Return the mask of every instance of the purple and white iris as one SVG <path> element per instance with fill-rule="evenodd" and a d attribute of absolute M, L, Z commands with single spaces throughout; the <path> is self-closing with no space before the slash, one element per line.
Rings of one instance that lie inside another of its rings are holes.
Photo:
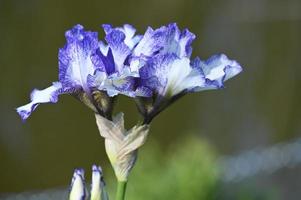
<path fill-rule="evenodd" d="M 39 104 L 51 102 L 54 103 L 58 101 L 58 96 L 65 93 L 74 94 L 93 109 L 97 111 L 101 110 L 93 95 L 95 91 L 101 92 L 109 98 L 121 94 L 131 97 L 144 97 L 139 99 L 144 99 L 140 104 L 143 104 L 145 99 L 151 100 L 150 107 L 148 100 L 148 105 L 143 106 L 152 108 L 145 112 L 140 112 L 145 115 L 155 115 L 161 111 L 163 102 L 165 106 L 178 97 L 188 93 L 214 89 L 223 88 L 224 82 L 242 71 L 241 66 L 235 61 L 230 59 L 223 54 L 213 56 L 204 62 L 200 58 L 191 59 L 192 48 L 191 43 L 195 39 L 195 35 L 186 29 L 180 31 L 176 24 L 174 23 L 155 29 L 149 27 L 146 31 L 144 35 L 135 35 L 136 30 L 130 25 L 114 28 L 110 25 L 102 25 L 105 32 L 105 42 L 99 41 L 97 32 L 85 31 L 81 25 L 77 25 L 65 33 L 67 42 L 65 46 L 59 50 L 59 81 L 53 83 L 53 85 L 43 90 L 34 90 L 31 94 L 31 102 L 16 109 L 24 121 L 26 120 Z"/>
<path fill-rule="evenodd" d="M 153 118 L 173 102 L 185 94 L 199 91 L 223 88 L 224 81 L 228 80 L 242 71 L 241 67 L 236 61 L 228 59 L 228 57 L 223 54 L 213 56 L 206 61 L 202 61 L 200 58 L 190 59 L 192 51 L 191 43 L 195 39 L 195 35 L 186 29 L 180 31 L 176 24 L 174 23 L 153 30 L 152 28 L 148 28 L 142 39 L 133 50 L 132 59 L 130 65 L 139 65 L 139 79 L 137 80 L 139 87 L 144 87 L 150 89 L 153 95 L 146 101 L 140 98 L 137 102 L 139 110 L 145 118 L 143 123 L 150 123 Z"/>
<path fill-rule="evenodd" d="M 187 30 L 180 31 L 176 24 L 169 24 L 168 26 L 164 26 L 154 30 L 149 28 L 142 39 L 133 51 L 133 55 L 137 58 L 132 62 L 137 62 L 139 57 L 140 74 L 139 85 L 149 88 L 160 96 L 167 97 L 172 97 L 182 92 L 194 92 L 212 89 L 222 88 L 225 81 L 241 72 L 242 68 L 237 62 L 229 59 L 223 54 L 213 56 L 206 61 L 202 61 L 198 58 L 191 60 L 190 57 L 192 52 L 191 43 L 195 39 L 195 35 Z"/>
<path fill-rule="evenodd" d="M 43 90 L 34 89 L 30 96 L 31 102 L 23 106 L 17 108 L 17 111 L 23 120 L 27 119 L 40 103 L 57 103 L 59 94 L 73 94 L 76 96 L 80 96 L 80 100 L 83 100 L 88 105 L 97 107 L 94 101 L 92 93 L 94 89 L 96 89 L 107 92 L 109 96 L 114 96 L 120 93 L 131 97 L 138 96 L 149 96 L 150 92 L 147 88 L 135 90 L 134 77 L 138 77 L 138 68 L 134 69 L 124 64 L 132 49 L 140 39 L 140 36 L 134 36 L 135 30 L 132 26 L 126 25 L 122 28 L 113 28 L 108 25 L 103 25 L 106 35 L 107 45 L 98 40 L 98 33 L 84 30 L 83 26 L 77 25 L 65 33 L 67 42 L 65 46 L 59 50 L 59 81 L 53 83 L 53 85 Z M 98 110 L 96 107 L 94 110 Z"/>

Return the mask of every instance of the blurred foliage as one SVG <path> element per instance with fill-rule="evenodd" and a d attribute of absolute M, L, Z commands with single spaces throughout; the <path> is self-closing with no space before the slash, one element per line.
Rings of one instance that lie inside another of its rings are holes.
<path fill-rule="evenodd" d="M 223 182 L 218 166 L 217 157 L 217 153 L 210 143 L 203 138 L 199 137 L 194 134 L 185 134 L 184 138 L 178 139 L 167 149 L 162 148 L 162 146 L 153 140 L 148 142 L 143 149 L 139 152 L 140 156 L 130 176 L 126 195 L 126 199 L 131 200 L 152 200 L 156 199 L 169 200 L 175 199 L 176 200 L 279 200 L 279 194 L 275 189 L 265 190 L 249 183 L 248 184 L 234 183 L 231 184 Z M 106 169 L 105 174 L 108 181 L 107 187 L 110 193 L 110 199 L 114 199 L 115 189 L 115 178 L 111 169 Z"/>

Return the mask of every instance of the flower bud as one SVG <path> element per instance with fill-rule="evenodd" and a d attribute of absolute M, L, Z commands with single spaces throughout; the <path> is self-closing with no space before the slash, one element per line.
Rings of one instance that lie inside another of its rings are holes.
<path fill-rule="evenodd" d="M 72 180 L 71 185 L 69 197 L 69 200 L 85 200 L 86 195 L 84 179 L 84 170 L 82 169 L 75 169 Z"/>
<path fill-rule="evenodd" d="M 118 113 L 113 119 L 113 121 L 108 120 L 100 115 L 96 114 L 96 120 L 99 130 L 100 134 L 105 140 L 105 144 L 106 152 L 113 167 L 116 176 L 119 181 L 127 181 L 128 175 L 135 163 L 137 156 L 137 151 L 139 147 L 143 145 L 146 139 L 149 129 L 149 125 L 137 125 L 129 130 L 125 130 L 124 125 L 124 118 L 123 113 Z"/>
<path fill-rule="evenodd" d="M 102 170 L 100 166 L 93 165 L 92 168 L 92 177 L 91 194 L 91 200 L 109 200 L 108 195 L 105 189 L 105 183 L 103 179 L 103 175 Z"/>

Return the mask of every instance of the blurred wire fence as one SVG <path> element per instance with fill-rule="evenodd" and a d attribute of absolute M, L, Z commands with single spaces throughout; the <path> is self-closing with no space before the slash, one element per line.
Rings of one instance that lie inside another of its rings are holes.
<path fill-rule="evenodd" d="M 278 170 L 282 168 L 289 167 L 294 167 L 301 163 L 301 138 L 299 138 L 293 142 L 287 143 L 282 143 L 276 144 L 272 146 L 263 148 L 256 148 L 242 153 L 236 156 L 225 156 L 220 159 L 219 162 L 222 172 L 222 179 L 227 182 L 239 181 L 245 178 L 257 175 L 262 173 L 267 174 L 271 174 Z"/>

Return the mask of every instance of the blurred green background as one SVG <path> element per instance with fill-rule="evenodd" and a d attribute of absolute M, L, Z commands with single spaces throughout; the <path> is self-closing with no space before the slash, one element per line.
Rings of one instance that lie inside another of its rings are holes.
<path fill-rule="evenodd" d="M 168 150 L 176 143 L 185 152 L 185 146 L 181 147 L 181 142 L 192 133 L 197 140 L 205 141 L 205 151 L 211 151 L 207 155 L 211 155 L 213 160 L 220 155 L 238 154 L 242 151 L 258 147 L 263 147 L 297 138 L 301 135 L 301 74 L 301 0 L 168 0 L 112 1 L 91 0 L 87 1 L 65 0 L 0 0 L 0 67 L 1 71 L 0 88 L 0 193 L 11 193 L 60 187 L 69 184 L 72 172 L 75 167 L 83 167 L 88 171 L 94 162 L 106 167 L 105 173 L 111 173 L 104 150 L 103 141 L 98 133 L 93 113 L 86 107 L 70 96 L 62 96 L 56 105 L 49 104 L 40 106 L 24 124 L 15 112 L 15 108 L 28 102 L 30 93 L 33 88 L 45 88 L 58 78 L 58 48 L 65 44 L 64 32 L 77 23 L 83 24 L 87 29 L 98 31 L 103 35 L 100 24 L 108 23 L 118 26 L 127 23 L 134 25 L 143 34 L 147 26 L 157 27 L 176 21 L 181 28 L 188 28 L 198 36 L 193 45 L 193 56 L 200 56 L 203 60 L 216 53 L 223 53 L 239 61 L 245 71 L 232 80 L 228 81 L 224 90 L 204 92 L 185 96 L 154 120 L 149 139 L 145 146 L 147 150 L 140 153 L 139 161 L 133 171 L 133 182 L 129 186 L 129 196 L 135 185 L 136 178 L 145 184 L 138 193 L 153 189 L 148 179 L 143 181 L 143 174 L 151 170 L 158 180 L 152 180 L 154 185 L 173 182 L 167 177 L 161 182 L 160 177 L 173 175 L 172 168 L 176 168 L 186 176 L 195 176 L 185 172 L 185 169 L 197 170 L 188 160 L 170 161 L 168 165 L 159 165 L 161 160 L 177 159 L 175 151 Z M 213 173 L 207 187 L 221 199 L 226 199 L 227 194 L 231 194 L 229 198 L 253 199 L 267 199 L 271 193 L 280 199 L 298 199 L 301 194 L 301 166 L 290 169 L 283 169 L 267 176 L 256 177 L 237 183 L 223 185 Z M 127 127 L 131 126 L 139 120 L 134 103 L 129 98 L 121 97 L 115 110 L 126 112 Z M 208 163 L 210 169 L 213 165 L 200 149 L 199 154 L 193 155 L 197 163 Z M 149 199 L 169 199 L 163 195 L 156 194 Z M 190 196 L 191 199 L 210 199 L 206 196 Z M 182 189 L 172 186 L 177 193 Z M 199 178 L 199 187 L 204 180 Z M 175 167 L 172 163 L 182 163 Z M 149 170 L 146 163 L 153 167 Z M 157 149 L 163 152 L 156 154 Z"/>

